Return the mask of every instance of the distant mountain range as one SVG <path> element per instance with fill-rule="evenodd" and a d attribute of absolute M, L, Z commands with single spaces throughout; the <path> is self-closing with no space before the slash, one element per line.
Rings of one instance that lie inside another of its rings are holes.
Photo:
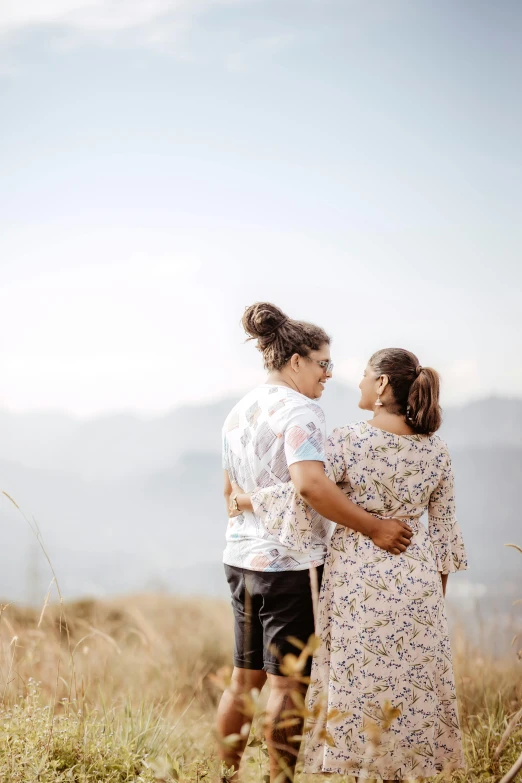
<path fill-rule="evenodd" d="M 0 410 L 0 488 L 12 496 L 28 516 L 36 518 L 66 597 L 150 589 L 227 595 L 220 562 L 226 521 L 221 491 L 220 438 L 222 422 L 236 400 L 224 399 L 208 405 L 179 407 L 163 417 L 148 418 L 125 414 L 103 416 L 85 421 L 57 413 L 16 414 Z M 519 490 L 522 474 L 522 400 L 493 398 L 446 410 L 442 434 L 449 443 L 455 464 L 459 516 L 470 556 L 471 570 L 455 577 L 455 594 L 474 596 L 486 607 L 491 596 L 522 596 L 522 555 L 504 547 L 505 543 L 522 543 Z M 1 551 L 0 558 L 0 597 L 18 601 L 41 602 L 52 575 L 25 520 L 4 495 L 0 502 Z M 368 416 L 357 408 L 358 393 L 332 381 L 322 401 L 330 428 Z"/>

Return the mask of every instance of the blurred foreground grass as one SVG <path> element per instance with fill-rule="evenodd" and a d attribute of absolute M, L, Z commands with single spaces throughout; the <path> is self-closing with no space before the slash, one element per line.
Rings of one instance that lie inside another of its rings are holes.
<path fill-rule="evenodd" d="M 163 595 L 142 595 L 102 601 L 87 600 L 45 607 L 43 613 L 11 605 L 0 608 L 0 782 L 7 783 L 74 781 L 81 783 L 144 781 L 217 781 L 216 743 L 213 732 L 215 710 L 220 694 L 211 675 L 231 663 L 232 621 L 230 609 L 224 602 L 198 599 L 183 600 Z M 493 755 L 511 718 L 522 706 L 522 662 L 517 650 L 522 644 L 516 641 L 503 660 L 494 659 L 471 647 L 457 629 L 453 645 L 461 718 L 469 767 L 467 773 L 453 775 L 454 782 L 498 781 L 522 751 L 522 719 L 513 727 L 498 762 Z M 261 781 L 268 770 L 264 743 L 254 741 L 245 758 L 243 781 Z M 320 782 L 323 777 L 299 774 L 298 780 Z M 347 778 L 330 776 L 323 778 L 333 783 Z"/>

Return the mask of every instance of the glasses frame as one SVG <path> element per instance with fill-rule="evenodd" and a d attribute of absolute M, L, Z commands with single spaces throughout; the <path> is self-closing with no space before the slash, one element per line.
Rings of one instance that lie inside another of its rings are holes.
<path fill-rule="evenodd" d="M 321 360 L 313 359 L 310 357 L 305 357 L 309 360 L 315 362 L 324 370 L 326 374 L 333 374 L 334 365 L 333 361 L 329 360 Z"/>

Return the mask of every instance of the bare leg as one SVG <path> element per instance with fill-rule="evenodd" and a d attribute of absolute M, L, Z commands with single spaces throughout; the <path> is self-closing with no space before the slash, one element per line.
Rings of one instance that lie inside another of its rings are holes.
<path fill-rule="evenodd" d="M 242 726 L 251 721 L 243 714 L 243 704 L 241 698 L 242 694 L 247 694 L 254 688 L 261 690 L 266 681 L 267 674 L 262 670 L 251 670 L 234 667 L 229 687 L 224 692 L 220 701 L 217 713 L 217 729 L 218 735 L 222 740 L 232 734 L 240 734 Z M 231 746 L 225 743 L 220 743 L 219 757 L 227 766 L 238 770 L 248 738 L 248 736 Z"/>
<path fill-rule="evenodd" d="M 298 692 L 304 695 L 307 687 L 293 678 L 269 674 L 270 694 L 267 704 L 266 715 L 265 733 L 270 763 L 270 779 L 271 783 L 293 780 L 294 771 L 300 744 L 291 738 L 302 733 L 303 721 L 302 717 L 298 724 L 283 728 L 277 725 L 285 718 L 285 711 L 296 709 L 291 692 Z"/>

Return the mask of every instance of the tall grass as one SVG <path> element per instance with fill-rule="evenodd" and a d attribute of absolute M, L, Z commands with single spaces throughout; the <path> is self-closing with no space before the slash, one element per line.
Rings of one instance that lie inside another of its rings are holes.
<path fill-rule="evenodd" d="M 214 732 L 215 711 L 222 687 L 226 684 L 232 653 L 232 618 L 229 606 L 219 601 L 175 598 L 164 595 L 137 595 L 101 601 L 88 599 L 65 604 L 53 571 L 59 602 L 49 604 L 47 595 L 41 611 L 0 603 L 0 783 L 100 783 L 161 782 L 199 783 L 204 780 L 217 780 L 221 775 Z M 455 670 L 468 769 L 450 776 L 453 783 L 494 783 L 512 768 L 522 750 L 522 638 L 515 638 L 504 658 L 496 658 L 471 645 L 460 628 L 456 630 L 453 647 Z M 253 726 L 241 774 L 244 783 L 256 783 L 267 779 L 267 750 L 260 731 L 261 716 L 251 716 L 254 702 L 263 704 L 256 694 L 251 695 L 244 724 Z M 323 777 L 301 774 L 301 780 L 320 783 Z M 27 519 L 37 537 L 47 558 L 38 528 Z M 347 781 L 352 779 L 327 775 L 323 781 Z"/>
<path fill-rule="evenodd" d="M 190 781 L 193 767 L 197 776 L 212 763 L 214 748 L 212 720 L 219 695 L 207 676 L 229 661 L 231 624 L 227 606 L 220 602 L 176 600 L 165 596 L 146 595 L 103 601 L 87 600 L 47 606 L 43 618 L 38 611 L 11 605 L 0 608 L 0 781 L 117 781 L 177 779 L 185 768 L 185 778 Z"/>
<path fill-rule="evenodd" d="M 0 609 L 0 780 L 15 783 L 70 781 L 93 783 L 100 781 L 197 781 L 217 779 L 218 771 L 213 723 L 219 693 L 217 672 L 224 672 L 231 659 L 232 622 L 228 605 L 218 601 L 174 598 L 164 595 L 141 595 L 101 601 L 89 600 L 47 606 L 42 618 L 39 611 L 10 605 Z M 522 708 L 522 664 L 514 646 L 504 659 L 495 659 L 472 647 L 457 633 L 454 645 L 456 677 L 469 771 L 452 775 L 455 782 L 498 781 L 513 763 L 522 749 L 522 719 L 512 726 L 498 761 L 493 757 L 510 720 Z M 266 751 L 262 738 L 254 735 L 245 760 L 243 779 L 252 783 L 263 780 L 267 770 Z M 319 781 L 321 777 L 301 775 L 303 781 Z M 330 776 L 324 780 L 343 780 Z"/>

